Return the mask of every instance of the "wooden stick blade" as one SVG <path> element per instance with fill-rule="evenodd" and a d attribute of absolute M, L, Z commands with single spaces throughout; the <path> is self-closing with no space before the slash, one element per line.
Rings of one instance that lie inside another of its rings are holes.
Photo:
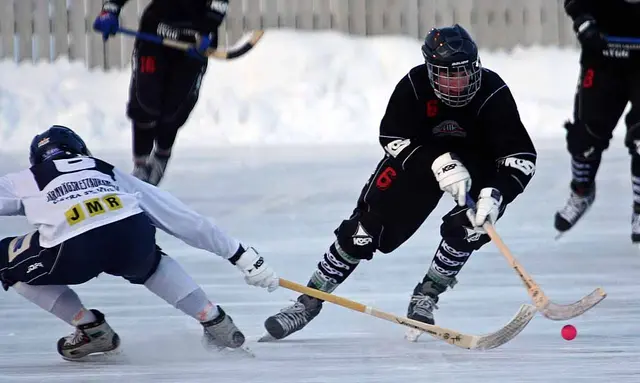
<path fill-rule="evenodd" d="M 411 341 L 416 341 L 419 336 L 419 332 L 423 331 L 435 338 L 443 340 L 452 345 L 462 348 L 473 350 L 487 350 L 496 348 L 505 344 L 517 336 L 528 324 L 534 317 L 537 310 L 534 305 L 523 304 L 511 320 L 504 326 L 498 330 L 492 333 L 484 335 L 469 335 L 436 326 L 424 325 L 422 326 L 430 326 L 427 330 L 415 327 L 407 332 L 405 338 Z M 407 326 L 406 322 L 402 324 Z"/>
<path fill-rule="evenodd" d="M 556 304 L 550 301 L 543 307 L 539 308 L 539 311 L 548 319 L 561 321 L 570 319 L 581 315 L 592 308 L 600 302 L 605 299 L 607 295 L 603 289 L 599 288 L 575 303 L 567 305 L 562 305 Z"/>
<path fill-rule="evenodd" d="M 537 310 L 535 306 L 527 304 L 523 304 L 520 309 L 516 314 L 504 327 L 493 333 L 478 337 L 473 349 L 486 350 L 496 348 L 508 342 L 517 336 L 528 324 L 534 317 Z"/>
<path fill-rule="evenodd" d="M 227 49 L 221 49 L 211 50 L 207 52 L 207 56 L 225 60 L 229 60 L 237 58 L 242 56 L 252 49 L 264 35 L 264 30 L 255 30 L 257 31 L 252 31 L 245 34 L 238 40 L 238 42 L 231 47 Z"/>

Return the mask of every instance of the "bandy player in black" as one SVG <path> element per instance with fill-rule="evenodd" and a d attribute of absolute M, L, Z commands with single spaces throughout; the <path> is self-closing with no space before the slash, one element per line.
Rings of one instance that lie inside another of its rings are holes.
<path fill-rule="evenodd" d="M 132 68 L 127 115 L 132 120 L 134 176 L 144 181 L 157 186 L 164 176 L 179 130 L 187 121 L 198 101 L 201 83 L 207 68 L 206 49 L 216 49 L 218 41 L 218 29 L 226 15 L 229 0 L 153 0 L 145 9 L 140 19 L 139 31 L 178 41 L 197 44 L 193 50 L 185 52 L 136 38 L 132 58 Z M 117 33 L 119 26 L 119 13 L 129 0 L 109 0 L 104 3 L 101 12 L 94 22 L 94 29 L 102 33 L 105 39 Z"/>
<path fill-rule="evenodd" d="M 640 244 L 640 44 L 611 42 L 608 37 L 622 37 L 640 39 L 640 0 L 565 0 L 565 10 L 573 21 L 573 27 L 581 46 L 579 82 L 575 96 L 573 122 L 565 123 L 567 148 L 571 158 L 572 178 L 570 184 L 570 196 L 565 205 L 555 216 L 555 228 L 561 233 L 569 231 L 588 210 L 595 200 L 596 192 L 595 180 L 602 158 L 603 152 L 608 148 L 613 132 L 630 101 L 631 109 L 625 117 L 626 132 L 625 143 L 631 157 L 631 175 L 633 195 L 633 206 L 631 224 L 631 239 L 633 243 Z"/>
<path fill-rule="evenodd" d="M 475 42 L 460 25 L 445 28 L 433 29 L 427 35 L 422 47 L 425 63 L 415 67 L 400 80 L 392 94 L 380 126 L 380 141 L 385 153 L 363 189 L 351 216 L 341 222 L 335 231 L 335 238 L 311 275 L 307 286 L 330 293 L 344 282 L 362 260 L 371 260 L 375 252 L 390 253 L 399 247 L 416 232 L 445 194 L 453 196 L 454 208 L 442 218 L 441 239 L 425 276 L 415 287 L 408 303 L 408 318 L 434 324 L 433 312 L 441 294 L 456 283 L 456 276 L 471 254 L 489 241 L 489 237 L 480 227 L 486 222 L 494 223 L 507 207 L 526 187 L 535 172 L 536 151 L 522 122 L 515 102 L 506 84 L 495 72 L 482 67 Z M 263 340 L 281 339 L 301 329 L 320 313 L 323 301 L 302 294 L 294 304 L 267 319 L 265 325 L 268 335 Z M 467 195 L 478 203 L 474 212 L 466 206 Z"/>

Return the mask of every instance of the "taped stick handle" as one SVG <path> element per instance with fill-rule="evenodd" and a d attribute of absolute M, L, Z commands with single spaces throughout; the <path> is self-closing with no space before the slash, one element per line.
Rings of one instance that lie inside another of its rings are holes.
<path fill-rule="evenodd" d="M 130 29 L 120 27 L 117 32 L 127 35 L 135 37 L 140 39 L 169 47 L 180 50 L 187 51 L 191 49 L 195 49 L 194 45 L 188 43 L 170 39 L 164 38 L 154 34 L 132 30 Z"/>
<path fill-rule="evenodd" d="M 607 42 L 611 43 L 626 44 L 640 44 L 640 38 L 634 37 L 611 36 L 610 36 L 606 36 L 605 38 Z"/>

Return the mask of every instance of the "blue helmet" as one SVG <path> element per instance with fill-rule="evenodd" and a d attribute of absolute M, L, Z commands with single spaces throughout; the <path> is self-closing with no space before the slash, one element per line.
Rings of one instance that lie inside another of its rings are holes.
<path fill-rule="evenodd" d="M 91 154 L 82 138 L 70 129 L 66 127 L 58 125 L 53 125 L 44 132 L 35 136 L 32 141 L 30 147 L 30 154 L 29 158 L 32 166 L 50 160 L 66 158 L 71 158 L 79 155 L 90 156 Z"/>

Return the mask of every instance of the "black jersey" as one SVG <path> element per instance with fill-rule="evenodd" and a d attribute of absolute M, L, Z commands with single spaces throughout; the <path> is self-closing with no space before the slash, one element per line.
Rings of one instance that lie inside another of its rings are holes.
<path fill-rule="evenodd" d="M 499 190 L 507 204 L 526 188 L 535 171 L 536 151 L 527 131 L 521 121 L 515 101 L 507 86 L 497 73 L 483 68 L 481 87 L 469 104 L 462 107 L 448 107 L 437 98 L 430 84 L 426 64 L 412 69 L 397 85 L 390 99 L 380 127 L 380 142 L 388 156 L 396 161 L 403 170 L 432 176 L 431 165 L 437 157 L 447 152 L 456 154 L 473 177 L 489 181 L 481 187 L 493 187 Z"/>
<path fill-rule="evenodd" d="M 565 0 L 564 5 L 567 14 L 573 19 L 582 15 L 589 15 L 594 18 L 601 32 L 608 35 L 627 37 L 636 37 L 640 38 L 640 1 L 632 0 Z"/>
<path fill-rule="evenodd" d="M 566 13 L 574 20 L 582 16 L 591 16 L 595 20 L 599 31 L 606 36 L 640 38 L 640 1 L 636 0 L 565 0 L 564 5 Z M 619 64 L 627 64 L 635 66 L 640 63 L 640 44 L 632 44 L 632 49 L 611 46 L 603 52 L 588 52 L 583 49 L 581 63 L 589 65 L 602 61 Z"/>
<path fill-rule="evenodd" d="M 145 9 L 141 18 L 141 24 L 140 29 L 146 32 L 155 33 L 159 23 L 165 23 L 175 27 L 192 29 L 202 34 L 216 33 L 218 28 L 226 14 L 228 6 L 228 0 L 153 0 Z M 112 0 L 113 3 L 123 6 L 129 1 L 127 0 Z"/>

